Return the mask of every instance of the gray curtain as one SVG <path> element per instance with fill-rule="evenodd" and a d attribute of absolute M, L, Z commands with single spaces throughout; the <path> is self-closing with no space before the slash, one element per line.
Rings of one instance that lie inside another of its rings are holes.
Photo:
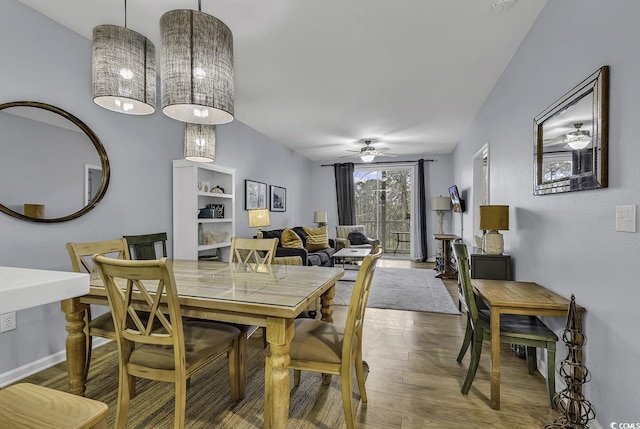
<path fill-rule="evenodd" d="M 338 225 L 352 225 L 356 224 L 355 202 L 354 183 L 353 175 L 354 171 L 354 163 L 335 163 L 334 168 L 338 215 Z"/>
<path fill-rule="evenodd" d="M 422 251 L 422 257 L 421 262 L 426 262 L 428 253 L 427 252 L 427 231 L 426 222 L 427 218 L 426 211 L 426 194 L 425 183 L 424 160 L 420 159 L 418 162 L 418 176 L 417 181 L 419 197 L 419 209 L 421 222 L 419 224 L 419 238 Z"/>

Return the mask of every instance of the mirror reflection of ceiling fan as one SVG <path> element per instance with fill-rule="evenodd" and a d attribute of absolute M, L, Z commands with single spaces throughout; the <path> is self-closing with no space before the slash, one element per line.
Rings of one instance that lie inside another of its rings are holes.
<path fill-rule="evenodd" d="M 367 140 L 363 140 L 364 146 L 358 150 L 346 150 L 350 152 L 354 152 L 357 154 L 351 155 L 343 156 L 339 158 L 354 158 L 359 157 L 363 162 L 367 163 L 371 162 L 378 156 L 383 156 L 394 157 L 398 155 L 387 152 L 391 149 L 384 147 L 375 148 L 370 144 L 374 141 L 370 139 L 365 139 Z"/>
<path fill-rule="evenodd" d="M 589 131 L 579 129 L 584 125 L 581 121 L 573 124 L 575 131 L 564 134 L 552 139 L 545 140 L 543 145 L 546 146 L 561 144 L 565 144 L 565 147 L 568 147 L 574 150 L 578 150 L 583 149 L 591 143 L 591 136 Z"/>

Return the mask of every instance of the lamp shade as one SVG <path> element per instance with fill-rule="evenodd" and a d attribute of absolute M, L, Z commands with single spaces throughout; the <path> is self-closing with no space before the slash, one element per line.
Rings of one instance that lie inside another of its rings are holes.
<path fill-rule="evenodd" d="M 269 209 L 254 209 L 248 210 L 249 216 L 249 227 L 253 228 L 255 227 L 259 228 L 271 225 L 270 224 L 269 213 Z"/>
<path fill-rule="evenodd" d="M 479 205 L 480 215 L 480 229 L 485 230 L 509 230 L 509 206 L 505 205 Z"/>
<path fill-rule="evenodd" d="M 431 203 L 431 207 L 433 211 L 449 211 L 451 208 L 451 201 L 450 197 L 438 196 L 436 197 L 432 197 Z"/>
<path fill-rule="evenodd" d="M 137 115 L 151 114 L 155 112 L 156 96 L 155 48 L 152 42 L 142 35 L 125 27 L 113 25 L 100 25 L 93 28 L 92 61 L 92 84 L 93 100 L 97 105 L 116 112 Z"/>
<path fill-rule="evenodd" d="M 313 222 L 316 223 L 326 223 L 327 221 L 327 212 L 325 211 L 314 211 L 314 215 Z"/>
<path fill-rule="evenodd" d="M 185 130 L 184 153 L 185 159 L 197 162 L 211 162 L 215 160 L 215 150 L 216 142 L 215 125 L 198 124 L 186 123 Z"/>
<path fill-rule="evenodd" d="M 167 12 L 161 17 L 160 26 L 162 38 L 162 48 L 161 65 L 163 114 L 180 121 L 203 124 L 223 124 L 234 120 L 234 79 L 233 56 L 233 39 L 231 31 L 223 22 L 212 16 L 199 11 L 181 9 Z"/>

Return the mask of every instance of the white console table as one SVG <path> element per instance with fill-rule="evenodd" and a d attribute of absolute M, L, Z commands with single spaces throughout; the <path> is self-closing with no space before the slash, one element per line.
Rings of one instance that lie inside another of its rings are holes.
<path fill-rule="evenodd" d="M 0 314 L 25 309 L 80 296 L 89 293 L 89 274 L 81 273 L 10 267 L 0 266 Z"/>

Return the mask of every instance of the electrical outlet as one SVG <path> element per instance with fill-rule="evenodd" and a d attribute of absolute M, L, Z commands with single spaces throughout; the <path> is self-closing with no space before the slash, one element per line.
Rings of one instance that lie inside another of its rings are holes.
<path fill-rule="evenodd" d="M 16 329 L 16 312 L 8 312 L 10 313 L 0 314 L 0 333 L 2 333 Z"/>

